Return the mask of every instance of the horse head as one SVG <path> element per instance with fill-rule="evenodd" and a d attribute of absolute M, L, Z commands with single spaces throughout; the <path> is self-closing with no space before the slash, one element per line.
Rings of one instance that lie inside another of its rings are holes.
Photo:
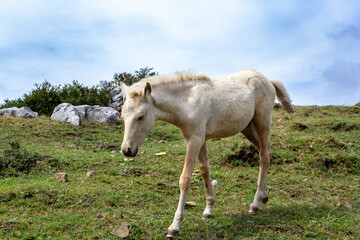
<path fill-rule="evenodd" d="M 155 123 L 155 109 L 152 102 L 151 95 L 152 87 L 147 81 L 145 87 L 142 83 L 135 84 L 129 87 L 124 84 L 121 85 L 122 89 L 126 98 L 121 114 L 121 118 L 123 119 L 125 127 L 123 141 L 121 146 L 121 150 L 124 155 L 130 157 L 136 157 L 139 148 L 144 141 L 149 131 L 151 130 Z"/>

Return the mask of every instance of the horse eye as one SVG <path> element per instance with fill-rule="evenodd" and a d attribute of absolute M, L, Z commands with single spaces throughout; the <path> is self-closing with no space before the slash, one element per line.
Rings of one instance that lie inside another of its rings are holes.
<path fill-rule="evenodd" d="M 138 118 L 139 121 L 144 119 L 145 115 L 143 115 L 139 117 Z"/>

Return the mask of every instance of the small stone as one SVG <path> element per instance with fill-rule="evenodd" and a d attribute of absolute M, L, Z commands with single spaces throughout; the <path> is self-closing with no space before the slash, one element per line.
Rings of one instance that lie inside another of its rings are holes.
<path fill-rule="evenodd" d="M 218 183 L 218 181 L 216 180 L 214 180 L 211 182 L 213 186 L 216 186 Z"/>
<path fill-rule="evenodd" d="M 111 234 L 116 236 L 120 238 L 125 238 L 129 236 L 130 232 L 130 224 L 126 222 L 123 222 L 120 227 L 114 229 L 111 233 Z"/>
<path fill-rule="evenodd" d="M 61 182 L 67 182 L 68 175 L 66 174 L 68 173 L 56 173 L 55 180 Z"/>
<path fill-rule="evenodd" d="M 192 201 L 187 201 L 189 202 L 185 202 L 185 206 L 193 207 L 196 206 L 196 203 Z"/>
<path fill-rule="evenodd" d="M 155 153 L 155 156 L 161 156 L 166 155 L 166 152 L 162 152 L 158 153 Z"/>
<path fill-rule="evenodd" d="M 88 177 L 94 176 L 99 174 L 95 171 L 89 171 L 91 172 L 87 172 L 86 175 Z"/>

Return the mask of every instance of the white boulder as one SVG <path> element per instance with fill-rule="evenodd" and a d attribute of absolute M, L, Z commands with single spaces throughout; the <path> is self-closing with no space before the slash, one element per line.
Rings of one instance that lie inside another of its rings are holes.
<path fill-rule="evenodd" d="M 56 106 L 51 117 L 52 120 L 64 122 L 68 122 L 76 126 L 79 126 L 81 121 L 81 118 L 79 113 L 77 109 L 72 105 L 68 103 L 63 103 L 57 106 Z"/>
<path fill-rule="evenodd" d="M 115 109 L 108 107 L 93 106 L 87 105 L 74 106 L 68 103 L 62 103 L 55 108 L 51 118 L 53 120 L 66 122 L 70 122 L 74 125 L 79 126 L 81 122 L 85 119 L 91 121 L 101 123 L 106 123 L 110 125 L 113 124 L 118 124 L 119 122 L 117 118 L 117 112 Z"/>
<path fill-rule="evenodd" d="M 10 108 L 0 109 L 0 116 L 10 116 L 28 118 L 38 118 L 39 116 L 40 115 L 36 112 L 33 112 L 30 108 L 26 107 L 21 107 L 20 109 L 16 107 L 14 107 Z"/>

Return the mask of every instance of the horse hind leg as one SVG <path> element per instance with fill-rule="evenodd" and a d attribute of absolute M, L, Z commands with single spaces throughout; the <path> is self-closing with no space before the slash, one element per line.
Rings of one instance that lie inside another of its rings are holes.
<path fill-rule="evenodd" d="M 258 151 L 260 150 L 259 139 L 259 137 L 257 133 L 254 125 L 252 121 L 241 133 L 252 143 L 254 144 Z"/>
<path fill-rule="evenodd" d="M 266 184 L 266 177 L 270 162 L 271 150 L 269 136 L 270 132 L 271 118 L 271 112 L 268 116 L 256 118 L 254 118 L 254 124 L 255 136 L 258 135 L 258 141 L 260 161 L 259 178 L 258 177 L 257 189 L 254 200 L 250 206 L 249 213 L 253 213 L 259 210 L 260 202 L 267 203 L 268 199 L 268 195 L 265 188 Z"/>
<path fill-rule="evenodd" d="M 206 144 L 204 144 L 201 149 L 199 154 L 198 161 L 199 168 L 204 181 L 205 188 L 206 194 L 206 207 L 203 213 L 203 218 L 208 218 L 212 216 L 212 210 L 215 200 L 215 198 L 211 181 L 210 176 L 210 169 L 208 161 L 208 157 L 207 153 Z"/>

